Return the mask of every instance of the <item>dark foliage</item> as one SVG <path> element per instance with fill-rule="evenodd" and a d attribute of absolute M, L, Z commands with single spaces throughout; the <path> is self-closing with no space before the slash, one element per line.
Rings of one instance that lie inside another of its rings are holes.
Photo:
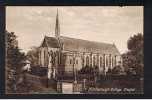
<path fill-rule="evenodd" d="M 83 66 L 81 70 L 80 68 L 80 71 L 77 72 L 80 74 L 92 74 L 92 75 L 96 73 L 98 73 L 98 71 L 99 71 L 97 66 L 93 67 L 87 66 L 87 64 L 84 68 Z"/>
<path fill-rule="evenodd" d="M 144 63 L 143 65 L 144 61 L 143 63 L 144 59 L 143 48 L 143 41 L 144 43 L 143 39 L 143 35 L 141 33 L 137 33 L 139 34 L 135 35 L 128 40 L 128 42 L 127 46 L 129 51 L 125 53 L 122 55 L 123 59 L 123 66 L 125 67 L 125 71 L 130 74 L 132 73 L 129 72 L 131 68 L 132 69 L 136 72 L 133 72 L 140 76 L 143 76 Z"/>
<path fill-rule="evenodd" d="M 38 57 L 39 59 L 38 54 L 38 47 L 32 47 L 30 51 L 27 52 L 27 59 L 31 62 L 31 66 L 38 66 Z"/>
<path fill-rule="evenodd" d="M 123 73 L 123 70 L 121 66 L 119 65 L 115 66 L 111 71 L 111 74 L 116 74 L 121 75 L 119 74 Z"/>
<path fill-rule="evenodd" d="M 47 68 L 45 67 L 36 66 L 32 66 L 31 69 L 31 71 L 29 73 L 33 75 L 42 76 L 46 76 L 47 74 Z"/>
<path fill-rule="evenodd" d="M 10 32 L 10 33 L 6 31 L 6 49 L 7 47 L 6 52 L 7 52 L 6 57 L 7 57 L 6 60 L 6 73 L 7 71 L 6 78 L 7 78 L 6 83 L 6 91 L 10 93 L 14 93 L 17 92 L 18 88 L 19 88 L 21 87 L 17 86 L 17 82 L 20 76 L 22 65 L 23 67 L 23 63 L 22 63 L 25 59 L 26 58 L 24 54 L 25 53 L 21 53 L 19 48 L 18 47 L 18 41 L 16 40 L 17 36 L 13 33 L 15 32 Z"/>

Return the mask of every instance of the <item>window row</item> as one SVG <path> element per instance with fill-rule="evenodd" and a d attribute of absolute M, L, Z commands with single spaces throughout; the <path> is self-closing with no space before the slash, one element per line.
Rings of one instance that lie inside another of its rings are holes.
<path fill-rule="evenodd" d="M 114 57 L 113 58 L 110 54 L 109 56 L 103 57 L 98 58 L 94 56 L 93 58 L 89 57 L 88 55 L 85 60 L 86 61 L 86 65 L 87 65 L 90 66 L 88 65 L 98 66 L 100 63 L 100 66 L 106 66 L 104 65 L 109 66 L 115 66 L 116 64 L 116 56 Z"/>
<path fill-rule="evenodd" d="M 96 56 L 93 56 L 93 58 L 88 56 L 84 59 L 83 57 L 82 60 L 82 65 L 85 66 L 85 65 L 90 66 L 90 65 L 95 66 L 99 66 L 100 63 L 100 66 L 110 66 L 108 67 L 113 66 L 117 65 L 116 64 L 116 57 L 117 56 L 113 57 L 110 55 L 108 56 L 105 57 L 105 56 L 97 58 Z M 78 64 L 78 59 L 74 59 L 70 58 L 69 60 L 69 64 Z"/>

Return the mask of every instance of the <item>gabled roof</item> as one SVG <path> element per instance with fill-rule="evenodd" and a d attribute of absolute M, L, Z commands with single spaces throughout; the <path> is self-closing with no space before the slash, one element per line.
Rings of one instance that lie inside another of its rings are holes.
<path fill-rule="evenodd" d="M 45 36 L 43 41 L 41 45 L 41 47 L 45 47 L 46 46 L 54 48 L 59 48 L 58 42 L 56 38 L 54 37 L 49 37 Z"/>
<path fill-rule="evenodd" d="M 111 44 L 98 42 L 85 40 L 72 38 L 61 36 L 60 37 L 61 43 L 63 43 L 63 50 L 73 51 L 88 52 L 92 52 L 106 54 L 111 54 L 120 55 L 119 51 L 118 50 L 114 44 Z M 44 39 L 48 47 L 57 48 L 59 48 L 58 41 L 55 37 L 48 37 L 46 35 Z"/>

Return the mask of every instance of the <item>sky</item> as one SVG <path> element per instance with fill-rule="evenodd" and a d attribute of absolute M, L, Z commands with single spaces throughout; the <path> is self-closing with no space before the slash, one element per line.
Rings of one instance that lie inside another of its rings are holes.
<path fill-rule="evenodd" d="M 121 54 L 127 51 L 127 40 L 132 36 L 138 33 L 142 33 L 143 35 L 143 6 L 127 6 L 123 7 L 115 6 L 7 6 L 6 9 L 6 30 L 10 32 L 15 32 L 18 38 L 17 38 L 19 46 L 19 47 L 22 51 L 26 53 L 29 50 L 34 46 L 39 47 L 42 42 L 44 38 L 44 36 L 54 36 L 55 28 L 55 21 L 57 12 L 57 8 L 59 13 L 60 29 L 60 33 L 63 37 L 64 36 L 81 39 L 93 41 L 115 44 Z"/>

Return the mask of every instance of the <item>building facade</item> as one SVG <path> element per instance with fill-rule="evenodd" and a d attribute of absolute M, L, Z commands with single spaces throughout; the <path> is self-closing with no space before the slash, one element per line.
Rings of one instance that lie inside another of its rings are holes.
<path fill-rule="evenodd" d="M 100 74 L 105 73 L 109 70 L 107 69 L 111 69 L 121 63 L 121 56 L 118 50 L 114 44 L 103 43 L 85 40 L 72 38 L 61 36 L 60 35 L 60 28 L 58 16 L 58 12 L 56 18 L 55 36 L 53 37 L 51 37 L 45 36 L 44 39 L 39 48 L 39 63 L 41 67 L 47 67 L 48 69 L 48 73 L 54 74 L 72 73 L 76 70 L 80 70 L 83 67 L 87 66 L 94 67 L 98 67 Z"/>

